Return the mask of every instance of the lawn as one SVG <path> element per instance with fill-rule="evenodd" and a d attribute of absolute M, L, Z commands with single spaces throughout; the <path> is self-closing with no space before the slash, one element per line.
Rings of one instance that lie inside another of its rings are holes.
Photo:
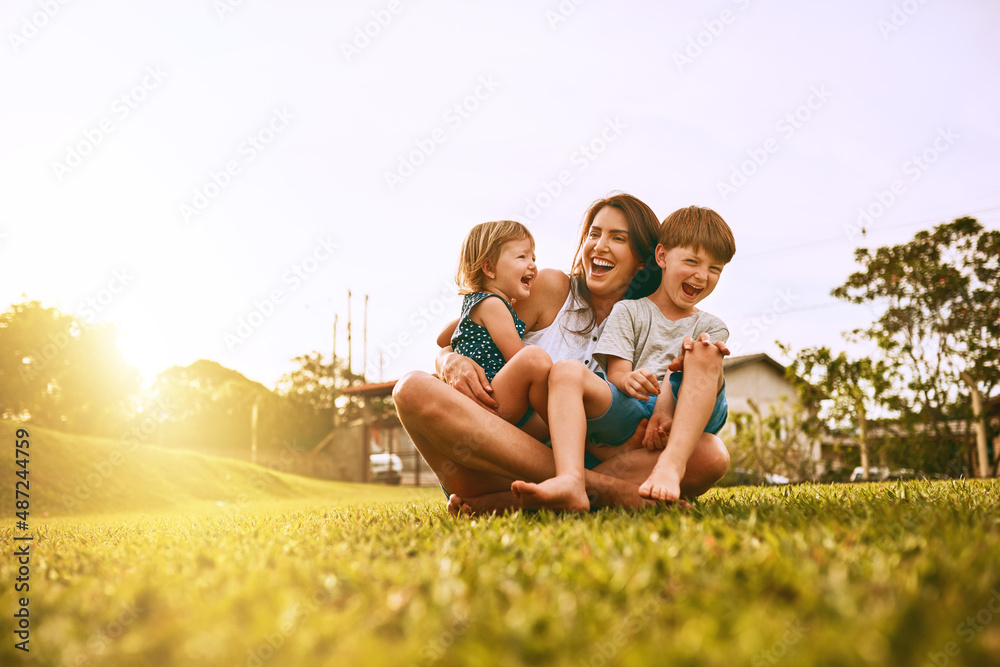
<path fill-rule="evenodd" d="M 179 504 L 158 512 L 34 517 L 31 530 L 30 657 L 14 649 L 15 637 L 6 630 L 0 662 L 51 665 L 517 665 L 522 664 L 589 665 L 1000 665 L 1000 482 L 993 480 L 715 489 L 687 512 L 651 508 L 641 512 L 604 511 L 584 516 L 527 515 L 458 519 L 445 515 L 440 490 L 372 489 L 372 495 L 337 493 L 285 497 L 214 509 L 201 498 L 185 513 Z M 17 605 L 17 562 L 7 557 L 0 564 L 0 604 L 10 628 Z M 8 554 L 21 533 L 10 520 L 0 523 L 0 534 Z"/>

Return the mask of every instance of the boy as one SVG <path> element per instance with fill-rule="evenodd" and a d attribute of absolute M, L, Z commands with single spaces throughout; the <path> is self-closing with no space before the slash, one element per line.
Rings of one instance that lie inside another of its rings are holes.
<path fill-rule="evenodd" d="M 649 477 L 640 486 L 639 495 L 650 500 L 673 502 L 680 500 L 680 484 L 690 457 L 703 433 L 716 434 L 724 425 L 728 413 L 720 362 L 729 333 L 723 321 L 695 307 L 715 289 L 723 268 L 735 254 L 735 242 L 729 225 L 713 210 L 694 206 L 674 212 L 661 224 L 655 258 L 662 271 L 661 284 L 653 294 L 643 299 L 618 301 L 609 316 L 593 354 L 605 370 L 607 379 L 593 373 L 561 372 L 567 362 L 556 363 L 549 377 L 549 416 L 557 476 L 538 484 L 515 482 L 512 489 L 525 505 L 584 511 L 590 508 L 583 481 L 585 439 L 615 446 L 627 441 L 641 419 L 649 418 L 643 443 L 649 449 L 663 449 Z M 669 373 L 671 391 L 656 399 L 672 362 L 695 346 L 713 344 L 719 349 L 718 377 L 700 375 L 681 392 L 682 372 Z M 674 419 L 675 400 L 681 408 Z"/>

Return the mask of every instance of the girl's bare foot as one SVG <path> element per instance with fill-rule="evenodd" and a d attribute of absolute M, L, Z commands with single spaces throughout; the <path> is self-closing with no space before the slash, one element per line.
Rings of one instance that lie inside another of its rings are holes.
<path fill-rule="evenodd" d="M 511 489 L 515 497 L 519 499 L 524 509 L 548 509 L 579 512 L 586 512 L 590 510 L 590 503 L 583 480 L 567 476 L 557 476 L 537 484 L 521 481 L 513 482 Z"/>

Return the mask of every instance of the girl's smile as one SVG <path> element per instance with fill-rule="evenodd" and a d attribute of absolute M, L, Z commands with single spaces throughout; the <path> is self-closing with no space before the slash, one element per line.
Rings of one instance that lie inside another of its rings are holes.
<path fill-rule="evenodd" d="M 504 244 L 495 267 L 487 265 L 483 267 L 487 280 L 486 286 L 488 291 L 498 294 L 511 303 L 518 299 L 526 299 L 530 294 L 531 284 L 538 272 L 535 263 L 534 246 L 529 238 L 510 241 Z"/>

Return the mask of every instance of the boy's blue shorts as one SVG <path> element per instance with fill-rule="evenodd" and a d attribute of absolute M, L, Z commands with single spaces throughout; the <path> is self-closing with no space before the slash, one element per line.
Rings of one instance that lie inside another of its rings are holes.
<path fill-rule="evenodd" d="M 657 397 L 652 396 L 646 401 L 634 398 L 621 392 L 609 382 L 613 400 L 607 411 L 599 417 L 587 420 L 587 430 L 588 440 L 608 446 L 619 446 L 629 439 L 642 419 L 647 419 L 652 415 Z M 728 416 L 728 405 L 724 386 L 718 393 L 712 414 L 704 430 L 708 433 L 717 434 L 725 424 Z M 683 377 L 683 372 L 673 372 L 668 376 L 675 405 Z"/>

